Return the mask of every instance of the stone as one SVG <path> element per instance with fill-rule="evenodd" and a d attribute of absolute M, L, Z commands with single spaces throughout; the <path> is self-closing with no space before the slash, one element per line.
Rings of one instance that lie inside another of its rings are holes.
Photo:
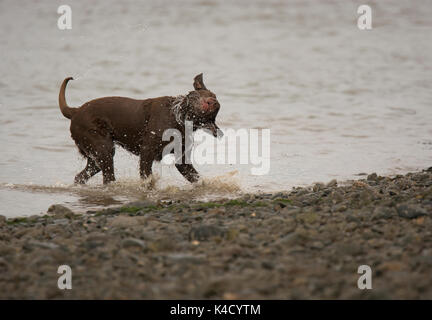
<path fill-rule="evenodd" d="M 28 241 L 24 246 L 25 249 L 29 249 L 31 250 L 36 248 L 45 249 L 50 249 L 50 250 L 59 248 L 59 246 L 57 244 L 48 242 L 32 241 Z"/>
<path fill-rule="evenodd" d="M 332 179 L 328 184 L 327 182 L 327 187 L 337 187 L 338 184 L 336 179 Z"/>
<path fill-rule="evenodd" d="M 369 174 L 367 177 L 367 181 L 377 181 L 378 179 L 378 175 L 375 173 L 371 173 L 373 174 Z"/>
<path fill-rule="evenodd" d="M 95 234 L 90 236 L 89 236 L 83 244 L 82 242 L 82 246 L 90 250 L 94 249 L 98 247 L 102 247 L 107 245 L 109 238 L 109 237 L 102 234 Z"/>
<path fill-rule="evenodd" d="M 363 253 L 364 251 L 362 247 L 359 244 L 355 243 L 341 243 L 336 246 L 338 254 L 342 255 L 353 256 L 359 255 Z"/>
<path fill-rule="evenodd" d="M 134 238 L 127 238 L 123 240 L 122 239 L 122 244 L 123 248 L 127 248 L 136 247 L 144 249 L 146 249 L 146 243 L 142 240 Z"/>
<path fill-rule="evenodd" d="M 395 209 L 391 207 L 387 207 L 379 206 L 380 207 L 375 207 L 371 218 L 373 220 L 385 219 L 389 219 L 396 215 Z"/>
<path fill-rule="evenodd" d="M 205 257 L 204 255 L 196 255 L 185 253 L 172 253 L 174 254 L 169 254 L 164 257 L 168 260 L 168 261 L 172 263 L 197 264 L 201 263 L 204 261 Z"/>
<path fill-rule="evenodd" d="M 315 192 L 323 190 L 325 186 L 323 183 L 319 182 L 317 183 L 315 183 L 313 187 L 313 191 Z"/>
<path fill-rule="evenodd" d="M 69 223 L 69 219 L 54 219 L 53 222 L 53 224 L 60 225 L 67 225 Z"/>
<path fill-rule="evenodd" d="M 189 240 L 194 240 L 203 241 L 208 240 L 211 238 L 218 237 L 223 238 L 227 232 L 223 229 L 215 225 L 201 225 L 203 226 L 194 227 L 190 230 L 189 235 Z"/>
<path fill-rule="evenodd" d="M 134 217 L 128 216 L 117 216 L 108 222 L 109 227 L 116 227 L 125 228 L 134 226 L 142 224 L 145 222 L 146 218 L 138 216 Z"/>
<path fill-rule="evenodd" d="M 0 257 L 0 274 L 7 272 L 10 268 L 10 265 L 9 264 L 4 258 Z"/>
<path fill-rule="evenodd" d="M 144 201 L 137 201 L 126 204 L 125 207 L 129 207 L 144 208 L 151 206 L 155 206 L 155 203 L 150 201 L 146 201 L 142 200 Z"/>
<path fill-rule="evenodd" d="M 67 218 L 72 218 L 75 214 L 73 211 L 66 207 L 62 205 L 58 204 L 54 204 L 49 207 L 47 211 L 48 214 L 58 217 Z"/>
<path fill-rule="evenodd" d="M 397 207 L 397 212 L 400 217 L 410 219 L 416 218 L 421 216 L 425 216 L 429 213 L 423 208 L 418 205 L 408 204 L 403 204 L 398 206 Z"/>

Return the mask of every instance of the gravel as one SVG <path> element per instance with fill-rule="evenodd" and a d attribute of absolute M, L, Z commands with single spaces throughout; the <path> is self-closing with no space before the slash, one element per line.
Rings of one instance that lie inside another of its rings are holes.
<path fill-rule="evenodd" d="M 61 205 L 52 205 L 46 215 L 10 219 L 0 216 L 0 299 L 266 299 L 432 299 L 432 169 L 392 177 L 383 177 L 374 173 L 361 180 L 339 183 L 335 180 L 330 182 L 273 194 L 246 194 L 236 200 L 222 200 L 211 202 L 185 202 L 153 203 L 145 200 L 118 207 L 80 215 Z M 59 265 L 69 265 L 72 270 L 73 290 L 60 290 L 57 286 Z M 360 290 L 357 286 L 359 265 L 369 265 L 372 270 L 373 290 Z"/>

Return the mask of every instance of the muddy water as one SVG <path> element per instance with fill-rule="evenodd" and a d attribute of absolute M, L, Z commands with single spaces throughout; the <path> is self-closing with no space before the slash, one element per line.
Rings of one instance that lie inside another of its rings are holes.
<path fill-rule="evenodd" d="M 361 31 L 356 27 L 357 9 L 362 1 L 239 1 L 232 3 L 217 1 L 182 1 L 180 6 L 168 1 L 104 1 L 72 1 L 72 30 L 60 31 L 57 27 L 59 1 L 26 2 L 2 1 L 0 7 L 0 214 L 8 216 L 30 215 L 44 212 L 51 203 L 63 203 L 78 211 L 149 197 L 202 199 L 232 196 L 241 192 L 275 191 L 318 181 L 353 179 L 363 172 L 395 174 L 432 166 L 432 19 L 432 3 L 428 1 L 371 1 L 373 12 L 373 31 Z M 222 106 L 218 119 L 221 128 L 271 128 L 271 170 L 264 176 L 251 176 L 251 165 L 197 165 L 204 178 L 195 186 L 188 185 L 171 165 L 156 165 L 153 181 L 138 180 L 138 159 L 118 148 L 115 159 L 118 182 L 108 187 L 101 186 L 101 177 L 97 176 L 86 186 L 72 186 L 73 176 L 85 166 L 69 135 L 69 120 L 62 117 L 57 105 L 58 88 L 66 75 L 75 77 L 68 87 L 67 98 L 70 105 L 77 106 L 93 98 L 111 95 L 139 98 L 184 94 L 191 90 L 192 77 L 203 71 L 206 85 L 217 94 Z"/>

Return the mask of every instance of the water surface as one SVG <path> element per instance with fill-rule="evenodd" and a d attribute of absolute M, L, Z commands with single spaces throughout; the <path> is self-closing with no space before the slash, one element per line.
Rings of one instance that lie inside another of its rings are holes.
<path fill-rule="evenodd" d="M 353 179 L 363 172 L 385 174 L 403 173 L 432 166 L 432 19 L 432 3 L 428 1 L 373 1 L 373 31 L 360 31 L 356 25 L 358 1 L 238 1 L 234 3 L 221 1 L 184 1 L 175 5 L 170 1 L 71 1 L 73 29 L 61 32 L 57 27 L 59 1 L 19 2 L 6 0 L 0 3 L 0 214 L 8 216 L 30 215 L 45 212 L 50 204 L 62 203 L 78 211 L 149 197 L 167 199 L 175 198 L 202 199 L 233 196 L 240 192 L 269 192 L 320 181 Z M 271 128 L 271 170 L 266 176 L 252 176 L 248 165 L 208 165 L 196 166 L 205 179 L 196 186 L 188 185 L 172 166 L 156 165 L 153 190 L 138 178 L 138 158 L 118 148 L 115 159 L 117 183 L 108 187 L 101 186 L 101 176 L 94 177 L 87 186 L 72 186 L 73 178 L 85 165 L 70 137 L 68 120 L 61 115 L 57 103 L 59 86 L 66 75 L 74 77 L 67 90 L 68 105 L 77 106 L 93 98 L 114 95 L 142 98 L 183 94 L 191 90 L 192 78 L 202 71 L 208 88 L 216 93 L 222 106 L 218 119 L 222 128 Z"/>

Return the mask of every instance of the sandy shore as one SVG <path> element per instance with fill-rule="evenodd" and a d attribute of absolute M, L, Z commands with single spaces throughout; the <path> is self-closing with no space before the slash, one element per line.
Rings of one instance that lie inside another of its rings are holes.
<path fill-rule="evenodd" d="M 0 216 L 0 298 L 50 299 L 75 298 L 89 299 L 220 298 L 224 299 L 275 298 L 279 299 L 308 298 L 432 299 L 432 167 L 425 171 L 394 177 L 380 177 L 373 173 L 361 180 L 339 187 L 336 181 L 276 194 L 247 195 L 235 200 L 201 203 L 154 203 L 146 202 L 132 203 L 126 206 L 78 215 L 59 205 L 53 205 L 45 216 L 9 219 Z M 59 290 L 57 268 L 64 263 L 72 268 L 72 290 Z M 357 270 L 360 265 L 369 265 L 372 269 L 372 290 L 358 290 L 357 283 L 359 276 Z"/>

